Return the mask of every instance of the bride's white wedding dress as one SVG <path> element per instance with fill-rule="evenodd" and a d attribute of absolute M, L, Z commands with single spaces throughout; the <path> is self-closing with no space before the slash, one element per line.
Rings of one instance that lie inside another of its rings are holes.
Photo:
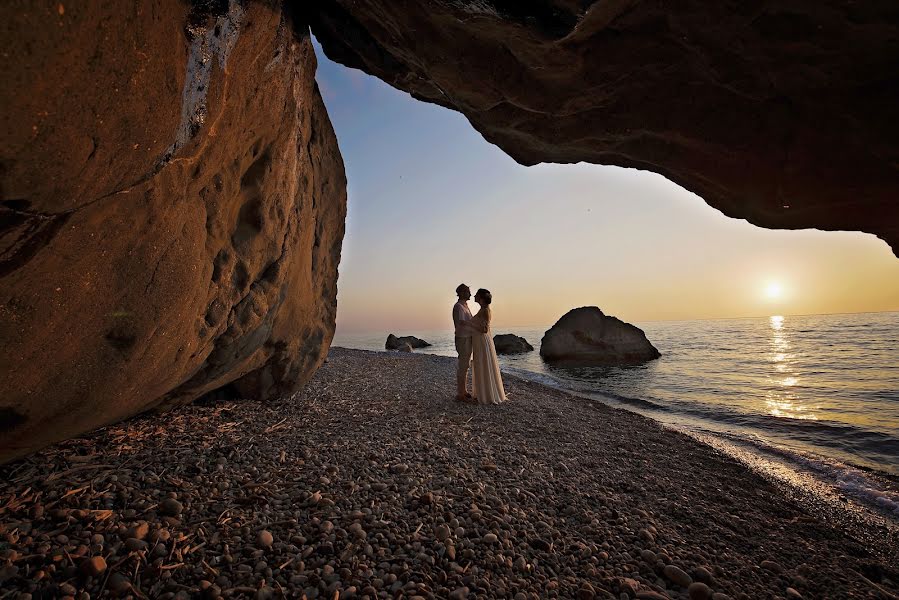
<path fill-rule="evenodd" d="M 487 333 L 477 333 L 472 336 L 472 367 L 473 395 L 479 404 L 496 404 L 506 401 L 506 397 L 501 376 L 500 369 L 490 327 L 491 315 L 489 306 L 484 306 L 471 320 L 472 324 L 477 324 L 482 330 L 486 325 Z"/>

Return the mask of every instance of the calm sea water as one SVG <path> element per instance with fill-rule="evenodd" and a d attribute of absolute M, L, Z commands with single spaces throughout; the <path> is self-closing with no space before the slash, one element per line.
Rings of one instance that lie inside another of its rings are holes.
<path fill-rule="evenodd" d="M 523 335 L 536 349 L 529 354 L 501 357 L 503 371 L 576 393 L 581 396 L 632 410 L 669 424 L 803 487 L 808 481 L 828 489 L 841 500 L 861 503 L 893 520 L 899 515 L 899 313 L 870 313 L 865 314 L 794 316 L 747 319 L 636 323 L 662 353 L 661 359 L 633 367 L 556 368 L 541 361 L 538 345 L 545 329 L 508 329 L 493 332 Z M 420 336 L 434 345 L 419 351 L 455 357 L 451 331 L 393 332 Z M 333 345 L 381 351 L 388 332 L 379 335 L 337 334 Z"/>

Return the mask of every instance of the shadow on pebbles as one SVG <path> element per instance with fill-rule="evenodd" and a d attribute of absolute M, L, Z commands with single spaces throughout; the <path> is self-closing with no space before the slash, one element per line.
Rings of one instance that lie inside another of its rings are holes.
<path fill-rule="evenodd" d="M 234 401 L 181 407 L 165 414 L 140 417 L 46 449 L 0 469 L 0 599 L 132 597 L 137 598 L 536 598 L 619 599 L 896 598 L 899 575 L 883 558 L 791 501 L 774 486 L 715 450 L 639 416 L 600 405 L 512 377 L 506 377 L 509 402 L 492 407 L 454 403 L 454 360 L 437 356 L 376 353 L 333 348 L 328 361 L 300 393 L 277 402 Z"/>

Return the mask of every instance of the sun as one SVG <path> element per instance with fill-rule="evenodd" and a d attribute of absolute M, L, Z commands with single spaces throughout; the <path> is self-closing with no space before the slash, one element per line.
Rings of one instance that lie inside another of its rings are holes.
<path fill-rule="evenodd" d="M 777 299 L 781 297 L 783 293 L 783 289 L 781 285 L 777 282 L 771 282 L 766 285 L 765 291 L 765 296 L 770 299 Z"/>

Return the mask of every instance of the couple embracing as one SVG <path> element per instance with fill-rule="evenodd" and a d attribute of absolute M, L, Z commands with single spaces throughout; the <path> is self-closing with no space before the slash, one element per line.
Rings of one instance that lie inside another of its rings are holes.
<path fill-rule="evenodd" d="M 459 355 L 457 375 L 457 400 L 481 404 L 497 404 L 506 401 L 500 369 L 490 327 L 492 315 L 490 307 L 492 296 L 488 290 L 482 288 L 478 290 L 474 297 L 475 302 L 480 305 L 480 310 L 473 317 L 466 302 L 471 298 L 470 288 L 462 283 L 456 289 L 458 300 L 452 310 L 455 333 L 455 345 Z M 468 369 L 472 368 L 472 393 L 467 392 Z"/>

